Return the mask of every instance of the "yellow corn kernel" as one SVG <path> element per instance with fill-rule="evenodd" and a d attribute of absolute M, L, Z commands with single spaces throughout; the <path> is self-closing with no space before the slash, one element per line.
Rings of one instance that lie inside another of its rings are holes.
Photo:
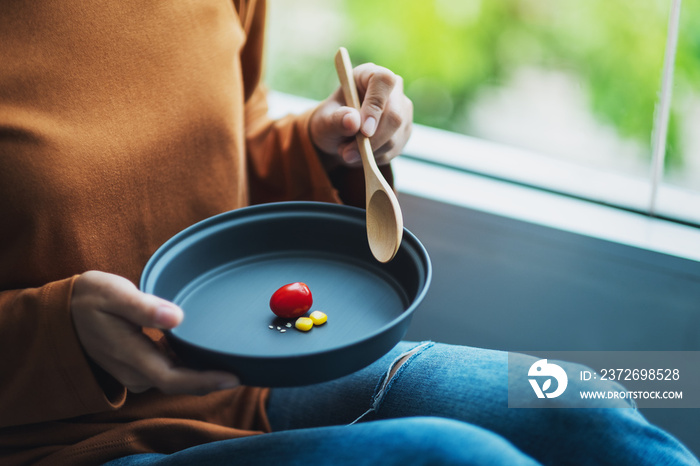
<path fill-rule="evenodd" d="M 324 324 L 327 320 L 327 316 L 326 314 L 322 312 L 317 310 L 312 312 L 309 317 L 313 322 L 314 325 L 320 325 Z"/>
<path fill-rule="evenodd" d="M 307 317 L 300 317 L 295 321 L 295 326 L 297 329 L 305 332 L 310 330 L 313 326 L 314 323 L 312 319 Z"/>

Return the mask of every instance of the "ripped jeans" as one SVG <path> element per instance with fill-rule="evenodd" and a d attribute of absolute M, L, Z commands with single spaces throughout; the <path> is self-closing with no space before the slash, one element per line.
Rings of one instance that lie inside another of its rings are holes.
<path fill-rule="evenodd" d="M 359 465 L 366 464 L 399 465 L 447 464 L 462 465 L 569 465 L 699 465 L 697 459 L 674 438 L 646 421 L 637 410 L 626 405 L 619 408 L 557 409 L 515 409 L 507 407 L 507 353 L 497 351 L 427 342 L 421 343 L 402 342 L 371 366 L 343 378 L 313 386 L 272 389 L 268 406 L 268 413 L 273 433 L 197 446 L 171 455 L 137 455 L 114 461 L 111 465 L 156 465 L 169 466 L 194 464 L 223 465 Z M 517 363 L 529 368 L 537 358 L 521 355 Z"/>

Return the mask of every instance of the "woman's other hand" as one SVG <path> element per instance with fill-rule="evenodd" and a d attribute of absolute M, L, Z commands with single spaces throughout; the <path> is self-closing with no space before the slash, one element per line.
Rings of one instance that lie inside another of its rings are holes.
<path fill-rule="evenodd" d="M 216 390 L 235 387 L 240 383 L 233 374 L 213 371 L 201 372 L 176 366 L 173 361 L 142 332 L 142 327 L 169 329 L 176 327 L 183 319 L 183 311 L 172 303 L 140 291 L 128 280 L 119 276 L 102 272 L 92 271 L 81 274 L 75 281 L 71 303 L 71 310 L 76 331 L 84 349 L 92 360 L 129 390 L 138 393 L 154 387 L 171 394 L 205 394 Z"/>
<path fill-rule="evenodd" d="M 389 70 L 371 63 L 367 63 L 355 67 L 353 72 L 362 106 L 360 112 L 345 105 L 342 91 L 339 87 L 332 95 L 318 106 L 312 115 L 309 129 L 313 143 L 322 154 L 327 168 L 341 164 L 349 166 L 356 166 L 361 164 L 358 147 L 354 136 L 359 132 L 370 138 L 376 161 L 380 165 L 387 164 L 402 151 L 411 133 L 413 114 L 413 104 L 404 94 L 402 78 Z"/>

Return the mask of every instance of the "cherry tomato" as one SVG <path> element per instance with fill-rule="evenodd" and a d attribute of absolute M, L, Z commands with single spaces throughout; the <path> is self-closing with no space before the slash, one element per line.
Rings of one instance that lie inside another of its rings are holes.
<path fill-rule="evenodd" d="M 278 316 L 284 318 L 296 318 L 301 316 L 307 312 L 311 307 L 313 302 L 311 291 L 306 284 L 299 282 L 295 282 L 283 286 L 274 292 L 270 300 L 270 309 Z"/>

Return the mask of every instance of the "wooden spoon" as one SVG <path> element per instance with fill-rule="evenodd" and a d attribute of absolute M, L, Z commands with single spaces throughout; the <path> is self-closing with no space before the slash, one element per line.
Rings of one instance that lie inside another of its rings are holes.
<path fill-rule="evenodd" d="M 397 252 L 401 243 L 403 231 L 403 222 L 400 206 L 393 190 L 386 181 L 377 167 L 369 139 L 358 132 L 356 137 L 364 171 L 366 191 L 366 217 L 368 242 L 372 253 L 377 260 L 384 263 L 391 261 Z M 346 105 L 353 107 L 360 111 L 360 103 L 352 66 L 348 52 L 345 48 L 340 47 L 335 57 L 336 68 L 344 95 Z"/>

